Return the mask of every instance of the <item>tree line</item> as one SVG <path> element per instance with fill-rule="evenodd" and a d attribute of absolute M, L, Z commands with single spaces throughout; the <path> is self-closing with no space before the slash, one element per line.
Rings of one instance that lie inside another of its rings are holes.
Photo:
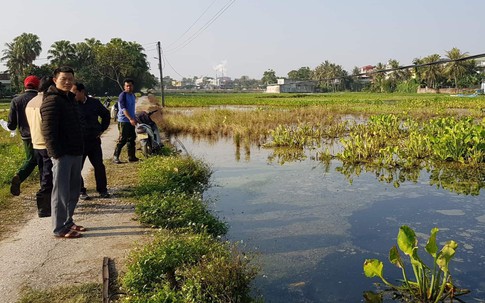
<path fill-rule="evenodd" d="M 400 69 L 400 64 L 397 60 L 391 59 L 386 63 L 381 62 L 371 67 L 367 75 L 358 67 L 354 67 L 351 73 L 347 72 L 341 65 L 325 61 L 312 70 L 308 67 L 304 67 L 288 72 L 287 77 L 278 77 L 272 68 L 264 72 L 261 80 L 265 85 L 276 83 L 278 78 L 284 78 L 292 80 L 302 80 L 315 81 L 322 92 L 345 91 L 359 91 L 382 92 L 416 92 L 418 87 L 426 87 L 435 89 L 444 87 L 465 88 L 477 87 L 485 77 L 483 67 L 479 66 L 475 60 L 459 60 L 468 57 L 467 51 L 463 53 L 456 47 L 446 52 L 447 62 L 438 63 L 443 60 L 439 54 L 434 54 L 421 58 L 414 58 L 413 63 L 417 68 Z M 391 72 L 380 72 L 391 68 Z"/>
<path fill-rule="evenodd" d="M 40 65 L 33 64 L 42 51 L 42 45 L 38 36 L 31 33 L 24 33 L 14 38 L 12 42 L 5 44 L 0 60 L 6 64 L 11 81 L 11 94 L 19 93 L 23 88 L 23 79 L 29 75 L 35 75 L 40 77 L 52 74 L 53 70 L 57 67 L 66 65 L 75 69 L 76 79 L 84 83 L 91 94 L 102 95 L 102 94 L 117 95 L 122 91 L 123 79 L 127 77 L 134 79 L 137 88 L 154 88 L 159 81 L 149 71 L 149 66 L 144 49 L 139 43 L 126 41 L 119 38 L 114 38 L 104 44 L 92 37 L 76 44 L 66 40 L 55 41 L 50 47 L 47 53 L 48 63 Z"/>
<path fill-rule="evenodd" d="M 11 95 L 23 90 L 22 81 L 28 75 L 42 76 L 51 74 L 56 67 L 63 65 L 71 66 L 76 71 L 76 79 L 85 83 L 91 94 L 101 95 L 105 94 L 116 95 L 122 90 L 123 79 L 127 77 L 133 78 L 138 89 L 150 89 L 158 86 L 158 79 L 150 73 L 144 48 L 138 43 L 115 38 L 104 44 L 92 37 L 76 44 L 64 39 L 54 42 L 48 50 L 47 63 L 40 65 L 34 64 L 43 49 L 38 35 L 24 32 L 5 45 L 0 60 L 5 62 L 11 79 Z M 425 57 L 413 59 L 413 64 L 420 67 L 408 69 L 399 69 L 400 65 L 397 60 L 391 59 L 386 63 L 381 62 L 372 67 L 372 73 L 365 75 L 359 67 L 355 67 L 349 74 L 342 66 L 326 60 L 315 68 L 303 67 L 288 72 L 287 77 L 277 77 L 275 71 L 271 69 L 264 72 L 261 79 L 254 79 L 244 76 L 224 83 L 222 88 L 238 90 L 255 89 L 262 89 L 269 84 L 277 83 L 277 78 L 284 78 L 292 80 L 315 81 L 320 91 L 324 92 L 347 91 L 394 92 L 415 92 L 418 87 L 438 88 L 445 87 L 465 88 L 478 86 L 484 77 L 483 67 L 478 66 L 475 60 L 462 60 L 426 65 L 443 60 L 439 54 L 433 54 Z M 468 57 L 468 53 L 463 53 L 456 47 L 446 52 L 446 59 L 455 60 Z M 182 78 L 182 88 L 195 88 L 195 78 Z M 164 87 L 172 88 L 172 79 L 164 76 Z M 387 69 L 396 69 L 390 72 L 379 72 Z"/>

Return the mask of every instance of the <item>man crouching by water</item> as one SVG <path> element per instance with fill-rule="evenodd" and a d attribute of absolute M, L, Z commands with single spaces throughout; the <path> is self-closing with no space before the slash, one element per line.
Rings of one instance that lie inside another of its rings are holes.
<path fill-rule="evenodd" d="M 84 227 L 74 224 L 73 215 L 79 198 L 81 183 L 82 158 L 84 149 L 83 130 L 78 107 L 78 103 L 70 91 L 74 83 L 74 70 L 68 66 L 55 69 L 53 77 L 54 84 L 46 91 L 44 100 L 41 107 L 42 125 L 42 134 L 45 139 L 48 155 L 52 158 L 53 185 L 51 201 L 53 229 L 54 236 L 64 238 L 76 238 L 81 237 L 80 231 L 87 231 Z"/>

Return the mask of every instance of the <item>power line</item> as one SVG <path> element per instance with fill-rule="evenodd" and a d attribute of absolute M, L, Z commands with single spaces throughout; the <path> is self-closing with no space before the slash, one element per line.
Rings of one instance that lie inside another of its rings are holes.
<path fill-rule="evenodd" d="M 176 74 L 182 78 L 186 78 L 178 72 L 170 63 L 162 51 L 162 58 L 164 59 L 164 63 L 166 62 Z"/>
<path fill-rule="evenodd" d="M 150 43 L 143 44 L 141 45 L 142 47 L 149 46 L 154 46 L 159 42 L 152 42 Z"/>
<path fill-rule="evenodd" d="M 182 35 L 173 42 L 168 45 L 167 48 L 169 48 L 177 42 L 191 30 L 192 28 L 205 14 L 213 5 L 217 0 L 214 0 L 202 13 L 188 28 Z"/>
<path fill-rule="evenodd" d="M 234 4 L 236 0 L 231 0 L 223 6 L 209 21 L 196 32 L 187 39 L 183 43 L 176 47 L 172 49 L 167 50 L 167 52 L 174 52 L 179 50 L 183 48 L 189 44 L 195 39 L 222 15 L 228 8 Z"/>

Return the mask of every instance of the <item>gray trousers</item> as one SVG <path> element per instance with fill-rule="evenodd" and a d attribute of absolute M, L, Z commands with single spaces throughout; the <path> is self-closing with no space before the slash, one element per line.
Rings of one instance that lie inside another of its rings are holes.
<path fill-rule="evenodd" d="M 79 156 L 65 155 L 57 159 L 52 158 L 53 186 L 51 199 L 52 217 L 53 232 L 57 235 L 64 234 L 68 232 L 74 223 L 72 218 L 79 198 L 81 182 L 82 159 L 82 155 Z"/>

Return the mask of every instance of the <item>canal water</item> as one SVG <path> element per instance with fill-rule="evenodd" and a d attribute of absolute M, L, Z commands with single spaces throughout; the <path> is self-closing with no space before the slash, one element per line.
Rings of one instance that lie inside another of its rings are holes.
<path fill-rule="evenodd" d="M 373 282 L 380 282 L 378 278 L 366 278 L 361 267 L 366 258 L 377 258 L 384 262 L 384 275 L 390 282 L 401 278 L 401 272 L 387 261 L 389 249 L 396 244 L 396 236 L 401 225 L 408 225 L 416 231 L 421 248 L 420 255 L 426 262 L 426 253 L 423 247 L 432 228 L 437 226 L 440 230 L 437 237 L 440 247 L 448 240 L 454 240 L 459 244 L 455 257 L 450 264 L 453 281 L 459 286 L 470 289 L 472 293 L 461 298 L 466 302 L 485 302 L 485 206 L 484 191 L 480 190 L 479 195 L 458 194 L 429 184 L 430 174 L 423 171 L 416 182 L 405 181 L 397 188 L 391 183 L 377 181 L 375 173 L 362 173 L 351 182 L 336 169 L 342 164 L 334 160 L 327 166 L 310 158 L 281 164 L 272 157 L 272 149 L 251 148 L 250 153 L 238 152 L 232 140 L 221 140 L 211 143 L 183 138 L 182 142 L 189 153 L 211 165 L 214 172 L 212 179 L 213 185 L 205 194 L 205 198 L 213 202 L 212 208 L 220 218 L 228 222 L 230 227 L 227 237 L 232 241 L 241 241 L 245 251 L 254 252 L 261 271 L 254 284 L 255 291 L 264 297 L 265 302 L 364 302 L 363 291 L 376 290 Z"/>

